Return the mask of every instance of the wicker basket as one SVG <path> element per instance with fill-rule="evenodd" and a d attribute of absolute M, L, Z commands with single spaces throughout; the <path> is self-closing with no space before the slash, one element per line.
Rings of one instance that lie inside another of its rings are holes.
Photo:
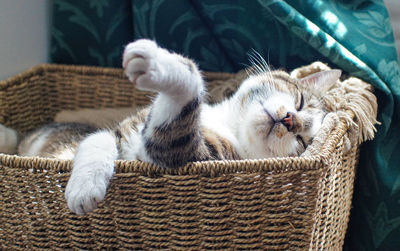
<path fill-rule="evenodd" d="M 222 161 L 191 163 L 179 169 L 162 169 L 148 163 L 116 161 L 116 173 L 112 181 L 105 200 L 97 210 L 85 216 L 77 216 L 68 210 L 64 197 L 64 191 L 71 169 L 71 162 L 51 159 L 20 157 L 0 154 L 0 248 L 5 250 L 14 249 L 117 249 L 201 249 L 250 250 L 341 249 L 345 234 L 351 205 L 355 167 L 357 162 L 357 147 L 345 153 L 343 135 L 347 133 L 347 124 L 342 122 L 332 129 L 318 156 L 309 157 L 281 158 L 262 160 Z M 134 103 L 140 105 L 148 103 L 149 98 L 147 94 L 134 89 L 119 69 L 47 65 L 42 65 L 0 83 L 0 123 L 24 132 L 51 121 L 59 110 L 68 109 L 130 106 Z M 232 78 L 232 74 L 205 73 L 211 89 L 220 81 Z"/>

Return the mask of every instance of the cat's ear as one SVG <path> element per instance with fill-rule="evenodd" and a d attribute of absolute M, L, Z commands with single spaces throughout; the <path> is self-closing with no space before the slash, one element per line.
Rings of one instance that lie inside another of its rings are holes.
<path fill-rule="evenodd" d="M 333 70 L 323 71 L 315 73 L 303 78 L 299 79 L 300 84 L 309 86 L 311 89 L 320 93 L 323 93 L 329 90 L 336 82 L 340 77 L 343 71 L 336 69 Z"/>

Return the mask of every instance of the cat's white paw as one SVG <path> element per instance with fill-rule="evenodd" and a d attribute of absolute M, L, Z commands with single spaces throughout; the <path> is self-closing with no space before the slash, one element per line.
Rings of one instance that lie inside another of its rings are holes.
<path fill-rule="evenodd" d="M 138 89 L 150 91 L 162 92 L 176 95 L 178 92 L 185 95 L 185 91 L 190 92 L 194 89 L 200 89 L 197 87 L 202 85 L 202 79 L 197 67 L 192 61 L 177 54 L 171 53 L 164 49 L 157 46 L 155 42 L 150 40 L 142 39 L 131 43 L 126 46 L 123 57 L 123 66 L 130 81 L 134 83 Z"/>
<path fill-rule="evenodd" d="M 89 136 L 80 143 L 79 147 L 74 159 L 72 172 L 66 187 L 65 196 L 69 208 L 74 212 L 78 214 L 85 214 L 97 208 L 97 204 L 104 199 L 109 182 L 112 177 L 114 170 L 114 161 L 119 157 L 114 135 L 107 131 L 100 131 Z"/>
<path fill-rule="evenodd" d="M 158 60 L 159 49 L 161 50 L 154 41 L 143 39 L 131 43 L 126 46 L 123 57 L 123 67 L 125 68 L 125 72 L 131 82 L 133 82 L 139 89 L 150 90 L 154 89 L 154 85 L 161 76 L 160 67 Z"/>
<path fill-rule="evenodd" d="M 109 176 L 111 175 L 99 172 L 95 173 L 87 172 L 74 172 L 71 176 L 68 182 L 65 193 L 65 197 L 67 201 L 69 209 L 78 215 L 82 215 L 92 211 L 97 208 L 97 204 L 103 200 L 105 196 L 110 177 Z M 92 166 L 78 167 L 84 170 L 96 170 L 96 165 L 100 164 L 94 162 Z"/>
<path fill-rule="evenodd" d="M 5 126 L 1 124 L 0 125 L 0 153 L 14 154 L 16 151 L 17 144 L 18 138 L 17 132 L 15 130 L 8 128 Z"/>

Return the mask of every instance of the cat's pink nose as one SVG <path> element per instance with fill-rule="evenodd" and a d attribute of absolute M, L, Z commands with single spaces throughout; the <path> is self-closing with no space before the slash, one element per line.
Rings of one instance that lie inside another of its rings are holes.
<path fill-rule="evenodd" d="M 294 129 L 296 125 L 296 122 L 294 113 L 290 112 L 288 112 L 285 118 L 282 119 L 282 123 L 287 127 L 288 131 L 290 131 Z"/>

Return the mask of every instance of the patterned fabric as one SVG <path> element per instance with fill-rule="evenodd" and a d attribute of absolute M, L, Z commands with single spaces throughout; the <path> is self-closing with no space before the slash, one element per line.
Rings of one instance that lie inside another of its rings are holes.
<path fill-rule="evenodd" d="M 53 15 L 51 35 L 51 47 L 50 52 L 51 61 L 55 63 L 95 65 L 101 66 L 120 67 L 122 58 L 123 45 L 132 40 L 133 34 L 133 30 L 131 6 L 131 0 L 125 0 L 112 1 L 106 0 L 88 0 L 84 1 L 72 0 L 53 0 Z"/>
<path fill-rule="evenodd" d="M 335 1 L 307 0 L 287 1 L 265 0 L 250 1 L 236 0 L 207 0 L 197 1 L 175 0 L 156 0 L 114 1 L 106 0 L 76 1 L 54 0 L 51 58 L 53 62 L 60 63 L 97 65 L 120 67 L 121 53 L 124 45 L 131 40 L 144 37 L 155 39 L 163 46 L 194 58 L 204 71 L 228 71 L 233 72 L 243 68 L 248 64 L 248 54 L 257 51 L 274 67 L 284 67 L 289 70 L 316 60 L 328 62 L 331 66 L 340 68 L 375 85 L 379 103 L 379 120 L 383 123 L 378 128 L 378 133 L 374 141 L 365 143 L 362 148 L 355 189 L 354 200 L 349 231 L 345 246 L 346 250 L 392 250 L 400 248 L 400 146 L 400 70 L 391 26 L 386 8 L 382 0 L 339 0 Z"/>

